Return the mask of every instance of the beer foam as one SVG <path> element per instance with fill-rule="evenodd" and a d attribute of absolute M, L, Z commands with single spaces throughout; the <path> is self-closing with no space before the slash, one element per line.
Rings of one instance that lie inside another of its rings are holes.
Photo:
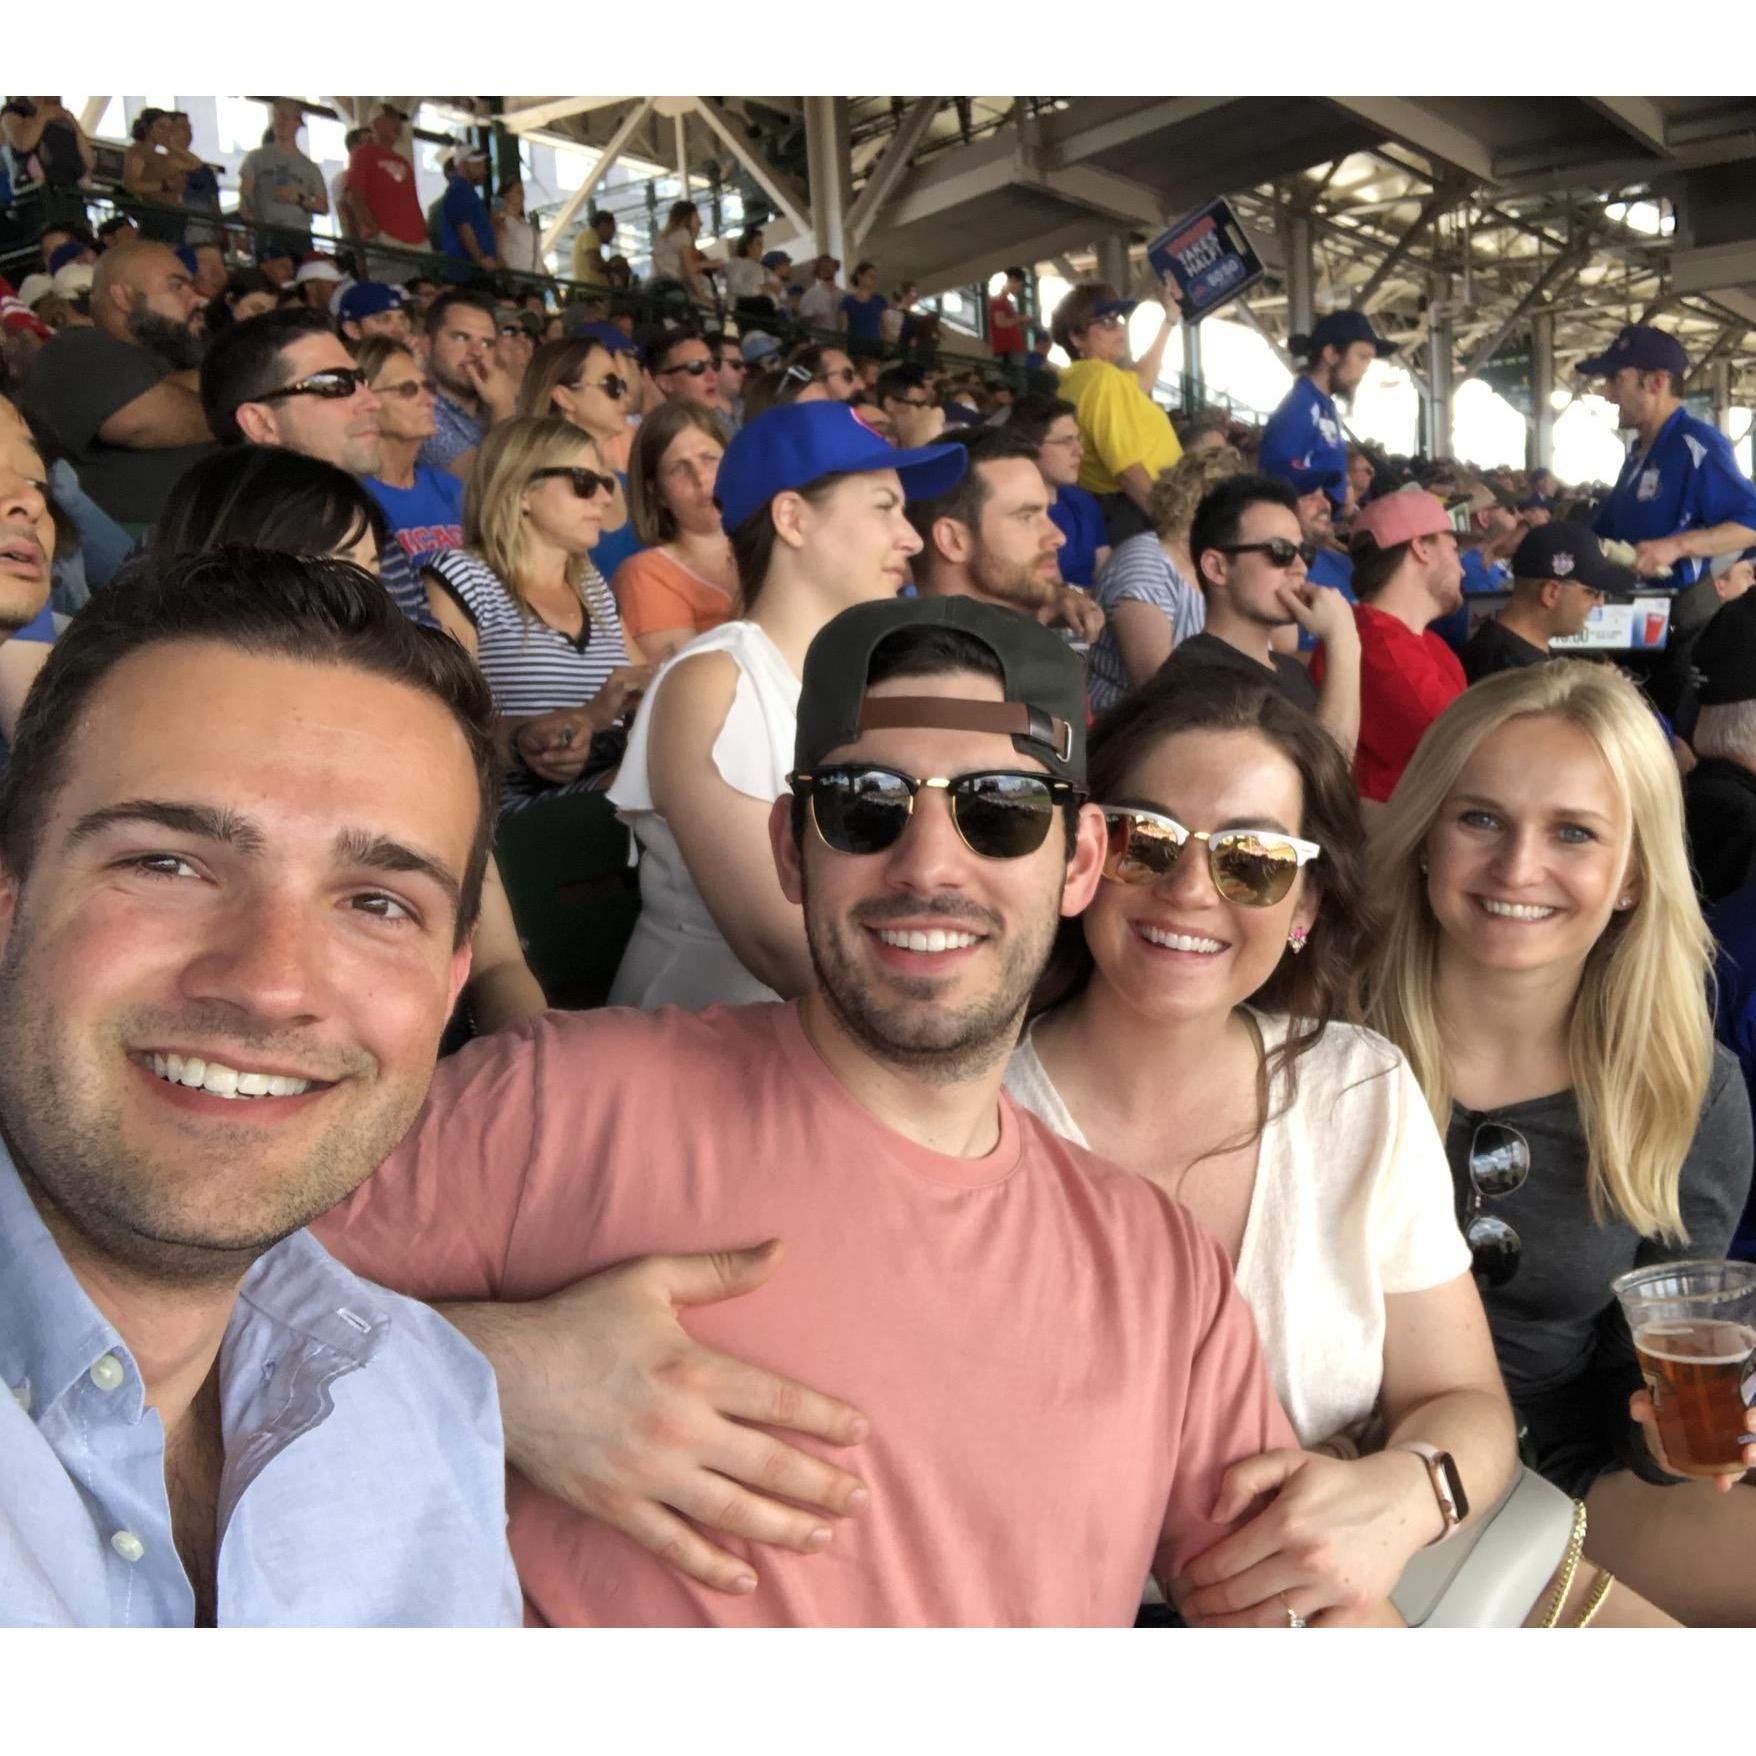
<path fill-rule="evenodd" d="M 1715 1326 L 1729 1331 L 1735 1340 L 1719 1345 L 1727 1350 L 1713 1353 L 1667 1351 L 1663 1343 L 1689 1339 L 1697 1335 L 1697 1327 L 1690 1325 L 1661 1325 L 1643 1328 L 1634 1337 L 1636 1348 L 1654 1358 L 1689 1366 L 1721 1366 L 1742 1363 L 1756 1351 L 1756 1331 L 1740 1325 L 1720 1324 Z"/>

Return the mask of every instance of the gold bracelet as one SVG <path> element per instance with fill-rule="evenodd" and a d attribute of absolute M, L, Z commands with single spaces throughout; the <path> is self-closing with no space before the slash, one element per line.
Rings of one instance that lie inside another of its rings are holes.
<path fill-rule="evenodd" d="M 1613 1574 L 1601 1569 L 1597 1583 L 1587 1603 L 1573 1627 L 1580 1628 L 1588 1627 L 1605 1602 L 1615 1582 Z"/>
<path fill-rule="evenodd" d="M 1541 1627 L 1552 1629 L 1557 1626 L 1560 1614 L 1576 1573 L 1585 1540 L 1587 1516 L 1583 1501 L 1575 1501 L 1572 1531 L 1562 1565 L 1561 1573 Z"/>

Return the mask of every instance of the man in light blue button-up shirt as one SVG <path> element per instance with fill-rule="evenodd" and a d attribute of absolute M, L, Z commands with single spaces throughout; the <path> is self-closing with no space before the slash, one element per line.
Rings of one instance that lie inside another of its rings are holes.
<path fill-rule="evenodd" d="M 0 800 L 0 1414 L 0 1625 L 505 1625 L 521 1619 L 521 1597 L 506 1541 L 502 1441 L 493 1375 L 481 1355 L 434 1312 L 353 1276 L 303 1228 L 367 1177 L 410 1124 L 428 1085 L 439 1036 L 467 972 L 493 796 L 491 703 L 475 669 L 447 640 L 409 624 L 369 576 L 334 563 L 225 551 L 107 586 L 58 642 L 25 708 Z"/>

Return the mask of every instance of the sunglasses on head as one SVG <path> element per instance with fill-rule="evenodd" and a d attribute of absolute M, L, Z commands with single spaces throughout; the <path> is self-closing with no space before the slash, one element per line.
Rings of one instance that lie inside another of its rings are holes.
<path fill-rule="evenodd" d="M 1102 876 L 1114 882 L 1138 886 L 1154 885 L 1171 874 L 1189 841 L 1206 842 L 1210 876 L 1217 893 L 1227 901 L 1249 907 L 1269 907 L 1285 899 L 1301 866 L 1320 858 L 1318 845 L 1269 830 L 1247 829 L 1192 831 L 1166 815 L 1141 808 L 1104 808 L 1108 843 Z"/>
<path fill-rule="evenodd" d="M 856 855 L 878 854 L 894 845 L 905 831 L 921 788 L 944 790 L 959 837 L 974 854 L 994 860 L 1024 857 L 1041 848 L 1059 806 L 1084 800 L 1084 789 L 1039 772 L 979 771 L 952 777 L 918 778 L 885 766 L 842 764 L 787 777 L 795 796 L 808 798 L 813 825 L 820 839 L 835 852 Z"/>
<path fill-rule="evenodd" d="M 554 466 L 536 470 L 528 479 L 530 483 L 552 478 L 565 478 L 569 480 L 576 495 L 580 498 L 589 498 L 600 491 L 607 494 L 613 492 L 616 485 L 614 476 L 601 474 L 588 468 L 575 466 Z"/>
<path fill-rule="evenodd" d="M 259 403 L 266 403 L 298 396 L 311 396 L 331 400 L 350 398 L 367 385 L 367 373 L 359 367 L 322 369 L 288 386 L 251 399 Z"/>
<path fill-rule="evenodd" d="M 1260 553 L 1266 555 L 1273 566 L 1283 569 L 1290 567 L 1295 558 L 1303 561 L 1308 568 L 1316 556 L 1316 545 L 1307 542 L 1295 544 L 1285 537 L 1275 537 L 1261 542 L 1217 546 L 1221 553 L 1231 556 L 1248 553 Z"/>
<path fill-rule="evenodd" d="M 1484 1199 L 1502 1199 L 1516 1192 L 1526 1182 L 1530 1169 L 1529 1143 L 1519 1130 L 1507 1124 L 1490 1120 L 1479 1123 L 1473 1132 L 1468 1163 L 1471 1188 L 1471 1203 L 1464 1233 L 1472 1254 L 1472 1273 L 1490 1288 L 1505 1286 L 1515 1275 L 1521 1255 L 1521 1241 L 1515 1229 L 1504 1220 L 1483 1210 Z"/>
<path fill-rule="evenodd" d="M 713 369 L 713 363 L 709 360 L 696 359 L 683 363 L 669 366 L 661 370 L 657 375 L 671 375 L 682 373 L 694 377 L 698 377 Z"/>

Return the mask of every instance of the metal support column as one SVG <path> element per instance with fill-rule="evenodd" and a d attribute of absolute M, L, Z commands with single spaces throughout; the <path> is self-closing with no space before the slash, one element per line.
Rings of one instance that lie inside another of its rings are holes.
<path fill-rule="evenodd" d="M 1731 437 L 1731 362 L 1723 357 L 1712 361 L 1710 380 L 1714 424 L 1722 434 Z"/>
<path fill-rule="evenodd" d="M 846 97 L 804 97 L 803 102 L 805 114 L 808 174 L 812 224 L 817 251 L 845 261 L 849 253 L 846 220 L 851 201 L 848 105 Z"/>
<path fill-rule="evenodd" d="M 1450 455 L 1452 445 L 1453 322 L 1449 307 L 1451 286 L 1449 276 L 1434 276 L 1429 331 L 1430 355 L 1430 395 L 1426 404 L 1427 419 L 1426 442 L 1429 456 L 1434 458 Z"/>
<path fill-rule="evenodd" d="M 1180 324 L 1183 356 L 1182 379 L 1182 400 L 1184 412 L 1194 414 L 1205 402 L 1205 386 L 1201 344 L 1201 329 L 1199 323 L 1185 320 Z"/>
<path fill-rule="evenodd" d="M 1309 334 L 1315 325 L 1314 293 L 1315 281 L 1313 224 L 1309 213 L 1289 213 L 1284 224 L 1284 238 L 1289 334 Z"/>
<path fill-rule="evenodd" d="M 1549 311 L 1539 311 L 1532 319 L 1532 353 L 1531 376 L 1532 417 L 1530 425 L 1529 466 L 1534 469 L 1551 469 L 1553 465 L 1555 411 L 1552 398 L 1554 387 L 1554 316 Z"/>
<path fill-rule="evenodd" d="M 1128 298 L 1130 281 L 1129 260 L 1129 241 L 1127 233 L 1118 233 L 1100 239 L 1096 247 L 1096 256 L 1099 279 L 1115 288 L 1119 296 Z"/>

